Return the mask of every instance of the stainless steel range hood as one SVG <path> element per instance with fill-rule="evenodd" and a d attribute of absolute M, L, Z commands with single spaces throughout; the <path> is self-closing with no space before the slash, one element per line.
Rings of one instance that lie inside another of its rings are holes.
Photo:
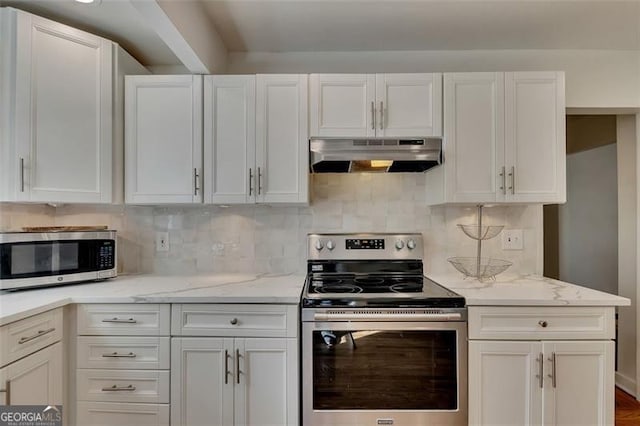
<path fill-rule="evenodd" d="M 311 138 L 310 143 L 310 172 L 315 173 L 385 172 L 423 172 L 434 166 L 441 164 L 442 160 L 441 150 L 442 140 L 435 138 L 384 139 L 365 138 L 361 139 L 347 139 Z"/>

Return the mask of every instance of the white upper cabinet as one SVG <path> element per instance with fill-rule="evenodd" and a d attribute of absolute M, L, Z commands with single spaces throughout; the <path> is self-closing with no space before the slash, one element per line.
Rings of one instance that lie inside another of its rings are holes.
<path fill-rule="evenodd" d="M 307 96 L 308 90 L 308 79 L 306 75 L 257 75 L 256 139 L 257 191 L 257 201 L 263 203 L 308 203 L 308 165 L 309 161 Z"/>
<path fill-rule="evenodd" d="M 507 190 L 503 199 L 514 202 L 546 202 L 564 203 L 566 199 L 566 161 L 564 72 L 515 72 L 505 74 L 505 137 L 506 141 L 505 162 L 507 177 Z"/>
<path fill-rule="evenodd" d="M 511 73 L 460 73 L 444 74 L 444 164 L 426 172 L 428 204 L 501 202 L 510 203 L 562 203 L 566 201 L 566 181 L 564 72 L 515 72 Z"/>
<path fill-rule="evenodd" d="M 432 74 L 416 73 L 414 74 L 376 74 L 377 127 L 376 135 L 380 137 L 388 136 L 393 137 L 436 136 L 442 135 L 442 74 Z"/>
<path fill-rule="evenodd" d="M 442 73 L 417 73 L 411 74 L 311 74 L 310 131 L 312 137 L 407 137 L 438 136 L 442 135 Z"/>
<path fill-rule="evenodd" d="M 204 151 L 205 203 L 252 203 L 254 197 L 255 147 L 255 75 L 218 75 L 220 76 L 204 76 L 204 126 L 205 138 Z"/>
<path fill-rule="evenodd" d="M 128 204 L 140 204 L 201 203 L 203 199 L 202 180 L 202 76 L 176 75 L 162 76 L 152 75 L 150 76 L 127 76 L 125 82 L 125 197 Z"/>
<path fill-rule="evenodd" d="M 457 74 L 445 74 L 444 83 L 446 95 L 444 121 L 446 140 L 443 148 L 446 167 L 439 171 L 445 173 L 446 191 L 452 202 L 495 202 L 501 181 L 499 177 L 504 157 L 504 77 L 502 73 L 469 73 Z"/>
<path fill-rule="evenodd" d="M 375 137 L 375 74 L 312 74 L 310 78 L 311 84 L 310 119 L 310 130 L 311 136 L 330 137 Z"/>
<path fill-rule="evenodd" d="M 76 29 L 14 9 L 2 8 L 1 13 L 1 60 L 2 135 L 0 146 L 0 201 L 45 202 L 110 203 L 112 199 L 112 45 L 110 41 Z"/>
<path fill-rule="evenodd" d="M 307 75 L 292 74 L 288 75 L 260 75 L 256 76 L 226 75 L 205 77 L 205 117 L 204 121 L 205 141 L 205 202 L 217 204 L 260 203 L 289 203 L 296 204 L 308 202 L 308 144 Z"/>

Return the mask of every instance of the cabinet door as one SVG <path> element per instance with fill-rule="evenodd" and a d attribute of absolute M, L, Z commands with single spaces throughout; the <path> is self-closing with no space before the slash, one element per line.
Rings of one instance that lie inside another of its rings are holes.
<path fill-rule="evenodd" d="M 507 174 L 507 192 L 506 201 L 517 202 L 539 202 L 546 203 L 566 201 L 566 170 L 564 76 L 563 72 L 514 72 L 505 74 L 505 113 L 506 117 L 505 136 L 505 163 Z"/>
<path fill-rule="evenodd" d="M 171 338 L 171 424 L 175 426 L 182 425 L 187 426 L 214 425 L 225 426 L 233 424 L 233 407 L 234 365 L 235 356 L 233 345 L 233 339 L 209 338 Z"/>
<path fill-rule="evenodd" d="M 235 339 L 235 344 L 240 356 L 238 363 L 239 367 L 239 378 L 235 386 L 235 424 L 239 426 L 296 425 L 298 421 L 298 347 L 296 339 L 260 338 Z"/>
<path fill-rule="evenodd" d="M 376 119 L 377 126 L 376 135 L 380 137 L 442 136 L 442 74 L 412 73 L 408 74 L 376 74 L 376 111 L 378 115 Z"/>
<path fill-rule="evenodd" d="M 253 203 L 256 195 L 255 184 L 255 75 L 221 76 L 206 76 L 204 82 L 205 90 L 204 119 L 205 137 L 205 202 L 229 204 L 238 203 Z"/>
<path fill-rule="evenodd" d="M 613 425 L 615 416 L 614 399 L 614 341 L 567 341 L 565 342 L 544 342 L 545 367 L 544 425 Z M 555 375 L 555 381 L 550 377 Z"/>
<path fill-rule="evenodd" d="M 453 73 L 444 75 L 445 140 L 444 144 L 446 199 L 451 202 L 494 202 L 503 197 L 505 192 L 504 173 L 504 73 Z"/>
<path fill-rule="evenodd" d="M 14 131 L 16 178 L 16 201 L 110 203 L 112 199 L 112 42 L 64 25 L 16 10 L 14 83 L 15 99 L 13 121 Z"/>
<path fill-rule="evenodd" d="M 59 342 L 0 369 L 0 405 L 63 405 L 62 343 Z"/>
<path fill-rule="evenodd" d="M 375 75 L 371 74 L 312 74 L 310 77 L 311 85 L 310 118 L 310 136 L 315 137 L 375 137 L 376 122 L 375 105 Z"/>
<path fill-rule="evenodd" d="M 195 203 L 202 202 L 201 178 L 202 168 L 202 76 L 172 75 L 170 76 L 127 76 L 125 82 L 125 180 L 126 202 L 131 204 L 180 203 Z"/>
<path fill-rule="evenodd" d="M 542 388 L 539 381 L 542 346 L 541 342 L 509 341 L 469 341 L 469 425 L 540 425 L 542 420 Z"/>
<path fill-rule="evenodd" d="M 257 201 L 264 203 L 308 203 L 308 159 L 309 155 L 307 117 L 307 75 L 257 75 L 256 145 L 257 183 Z"/>

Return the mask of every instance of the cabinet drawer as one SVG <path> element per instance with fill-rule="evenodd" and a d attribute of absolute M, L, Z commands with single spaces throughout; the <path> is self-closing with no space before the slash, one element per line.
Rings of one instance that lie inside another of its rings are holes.
<path fill-rule="evenodd" d="M 215 304 L 173 304 L 172 309 L 172 335 L 191 336 L 227 336 L 250 337 L 297 337 L 298 324 L 297 317 L 297 305 L 249 305 L 229 304 L 225 305 Z"/>
<path fill-rule="evenodd" d="M 0 366 L 3 366 L 37 351 L 45 347 L 61 340 L 63 336 L 63 312 L 61 307 L 53 310 L 36 315 L 5 325 L 0 328 Z"/>
<path fill-rule="evenodd" d="M 143 337 L 99 336 L 80 336 L 77 340 L 77 368 L 125 369 L 169 369 L 170 363 L 170 337 Z"/>
<path fill-rule="evenodd" d="M 170 305 L 146 304 L 83 304 L 78 306 L 77 330 L 79 335 L 147 335 L 151 336 L 164 335 L 169 335 Z"/>
<path fill-rule="evenodd" d="M 121 370 L 78 369 L 76 375 L 76 385 L 78 400 L 86 401 L 109 402 L 163 403 L 169 403 L 169 371 Z"/>
<path fill-rule="evenodd" d="M 77 417 L 76 421 L 77 425 L 88 426 L 169 426 L 169 404 L 137 404 L 115 403 L 93 402 L 77 402 Z"/>
<path fill-rule="evenodd" d="M 588 339 L 614 339 L 614 307 L 470 307 L 468 311 L 469 317 L 469 339 L 502 339 L 515 340 L 558 339 L 565 340 Z"/>

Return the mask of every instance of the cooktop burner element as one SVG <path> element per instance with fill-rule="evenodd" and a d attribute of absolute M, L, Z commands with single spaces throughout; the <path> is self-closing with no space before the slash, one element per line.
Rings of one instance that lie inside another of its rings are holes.
<path fill-rule="evenodd" d="M 422 234 L 310 234 L 308 240 L 309 246 L 308 274 L 302 298 L 302 308 L 353 307 L 375 308 L 414 307 L 423 307 L 456 308 L 465 306 L 464 298 L 444 288 L 423 276 L 422 246 Z"/>

